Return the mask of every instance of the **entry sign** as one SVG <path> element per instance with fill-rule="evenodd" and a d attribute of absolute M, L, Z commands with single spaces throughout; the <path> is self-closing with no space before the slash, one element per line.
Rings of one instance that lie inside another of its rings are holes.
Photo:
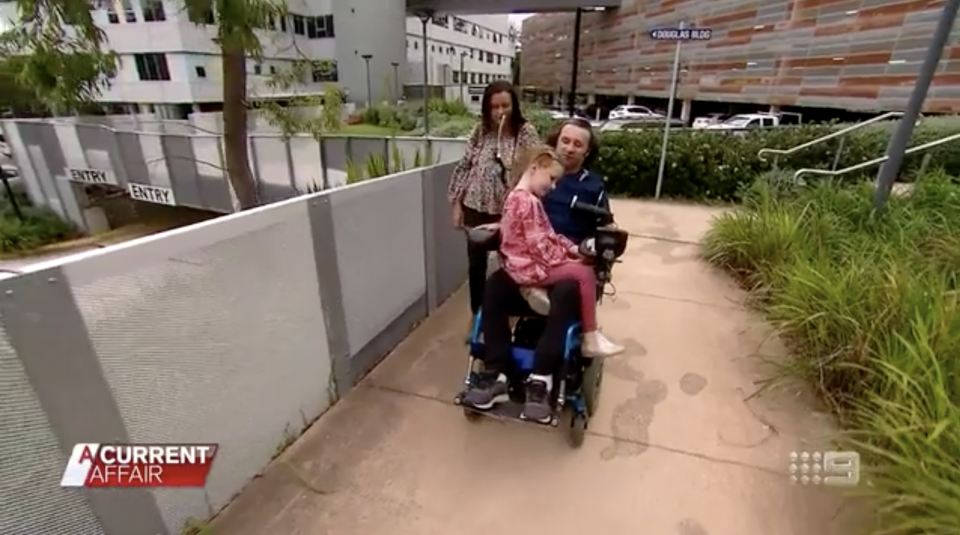
<path fill-rule="evenodd" d="M 707 41 L 711 39 L 712 35 L 712 29 L 700 28 L 662 28 L 649 31 L 651 38 L 655 40 L 678 41 Z"/>
<path fill-rule="evenodd" d="M 72 181 L 90 184 L 115 184 L 115 182 L 106 170 L 90 169 L 66 168 L 68 178 Z"/>
<path fill-rule="evenodd" d="M 176 206 L 174 195 L 171 189 L 157 186 L 131 183 L 128 183 L 128 190 L 129 194 L 132 199 L 141 201 L 167 205 Z"/>

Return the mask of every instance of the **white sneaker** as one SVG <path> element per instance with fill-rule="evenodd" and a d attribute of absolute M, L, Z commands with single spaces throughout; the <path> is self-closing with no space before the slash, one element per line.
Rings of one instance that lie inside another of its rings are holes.
<path fill-rule="evenodd" d="M 584 357 L 591 358 L 602 358 L 615 356 L 624 352 L 625 348 L 607 339 L 599 330 L 583 334 L 583 340 L 581 346 L 581 352 Z"/>
<path fill-rule="evenodd" d="M 545 289 L 536 287 L 520 287 L 520 293 L 534 312 L 543 316 L 548 316 L 550 312 L 550 302 L 548 293 Z"/>

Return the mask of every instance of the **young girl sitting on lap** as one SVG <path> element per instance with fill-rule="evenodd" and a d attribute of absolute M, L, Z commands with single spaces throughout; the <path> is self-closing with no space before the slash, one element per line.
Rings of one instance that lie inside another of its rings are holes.
<path fill-rule="evenodd" d="M 579 287 L 583 333 L 581 352 L 586 357 L 610 357 L 623 352 L 624 348 L 610 341 L 598 331 L 597 314 L 596 275 L 592 268 L 581 262 L 577 244 L 555 232 L 551 225 L 540 198 L 549 192 L 564 170 L 556 153 L 548 147 L 537 147 L 528 150 L 518 163 L 524 171 L 515 188 L 507 194 L 502 214 L 501 229 L 502 239 L 500 248 L 505 271 L 520 285 L 525 296 L 532 292 L 544 292 L 546 288 L 561 280 L 576 279 Z"/>

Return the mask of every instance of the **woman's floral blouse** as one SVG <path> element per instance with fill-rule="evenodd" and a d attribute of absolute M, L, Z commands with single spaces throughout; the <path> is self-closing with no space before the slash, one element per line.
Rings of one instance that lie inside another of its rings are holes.
<path fill-rule="evenodd" d="M 527 121 L 521 128 L 517 136 L 510 135 L 505 133 L 500 140 L 501 158 L 507 169 L 506 177 L 509 183 L 506 188 L 500 178 L 500 170 L 495 158 L 497 151 L 497 131 L 483 133 L 482 125 L 477 125 L 471 134 L 464 155 L 453 172 L 448 192 L 448 198 L 451 203 L 461 202 L 467 208 L 489 214 L 501 214 L 506 192 L 513 187 L 516 177 L 511 171 L 517 159 L 524 149 L 539 144 L 538 134 L 533 126 Z"/>

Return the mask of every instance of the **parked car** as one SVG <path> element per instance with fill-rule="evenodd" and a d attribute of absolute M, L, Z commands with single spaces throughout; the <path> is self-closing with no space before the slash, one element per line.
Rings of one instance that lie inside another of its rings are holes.
<path fill-rule="evenodd" d="M 714 130 L 745 130 L 759 128 L 767 128 L 790 124 L 800 124 L 802 115 L 793 113 L 779 113 L 775 114 L 767 113 L 754 113 L 752 114 L 741 114 L 735 115 L 720 123 L 708 125 L 703 129 Z"/>
<path fill-rule="evenodd" d="M 663 128 L 666 118 L 661 116 L 636 120 L 612 120 L 604 122 L 600 127 L 600 132 L 625 131 L 654 128 Z M 671 127 L 683 127 L 685 123 L 680 119 L 671 119 Z"/>
<path fill-rule="evenodd" d="M 741 114 L 735 115 L 727 119 L 722 122 L 705 126 L 704 129 L 711 130 L 745 130 L 759 128 L 767 128 L 779 125 L 779 117 L 773 115 L 756 113 L 758 114 Z"/>
<path fill-rule="evenodd" d="M 707 115 L 695 118 L 691 126 L 696 129 L 701 129 L 714 124 L 718 124 L 722 122 L 724 114 L 718 113 L 712 113 Z"/>
<path fill-rule="evenodd" d="M 630 119 L 638 119 L 658 117 L 663 117 L 663 116 L 654 112 L 647 107 L 636 105 L 621 105 L 612 110 L 609 115 L 609 120 Z"/>

